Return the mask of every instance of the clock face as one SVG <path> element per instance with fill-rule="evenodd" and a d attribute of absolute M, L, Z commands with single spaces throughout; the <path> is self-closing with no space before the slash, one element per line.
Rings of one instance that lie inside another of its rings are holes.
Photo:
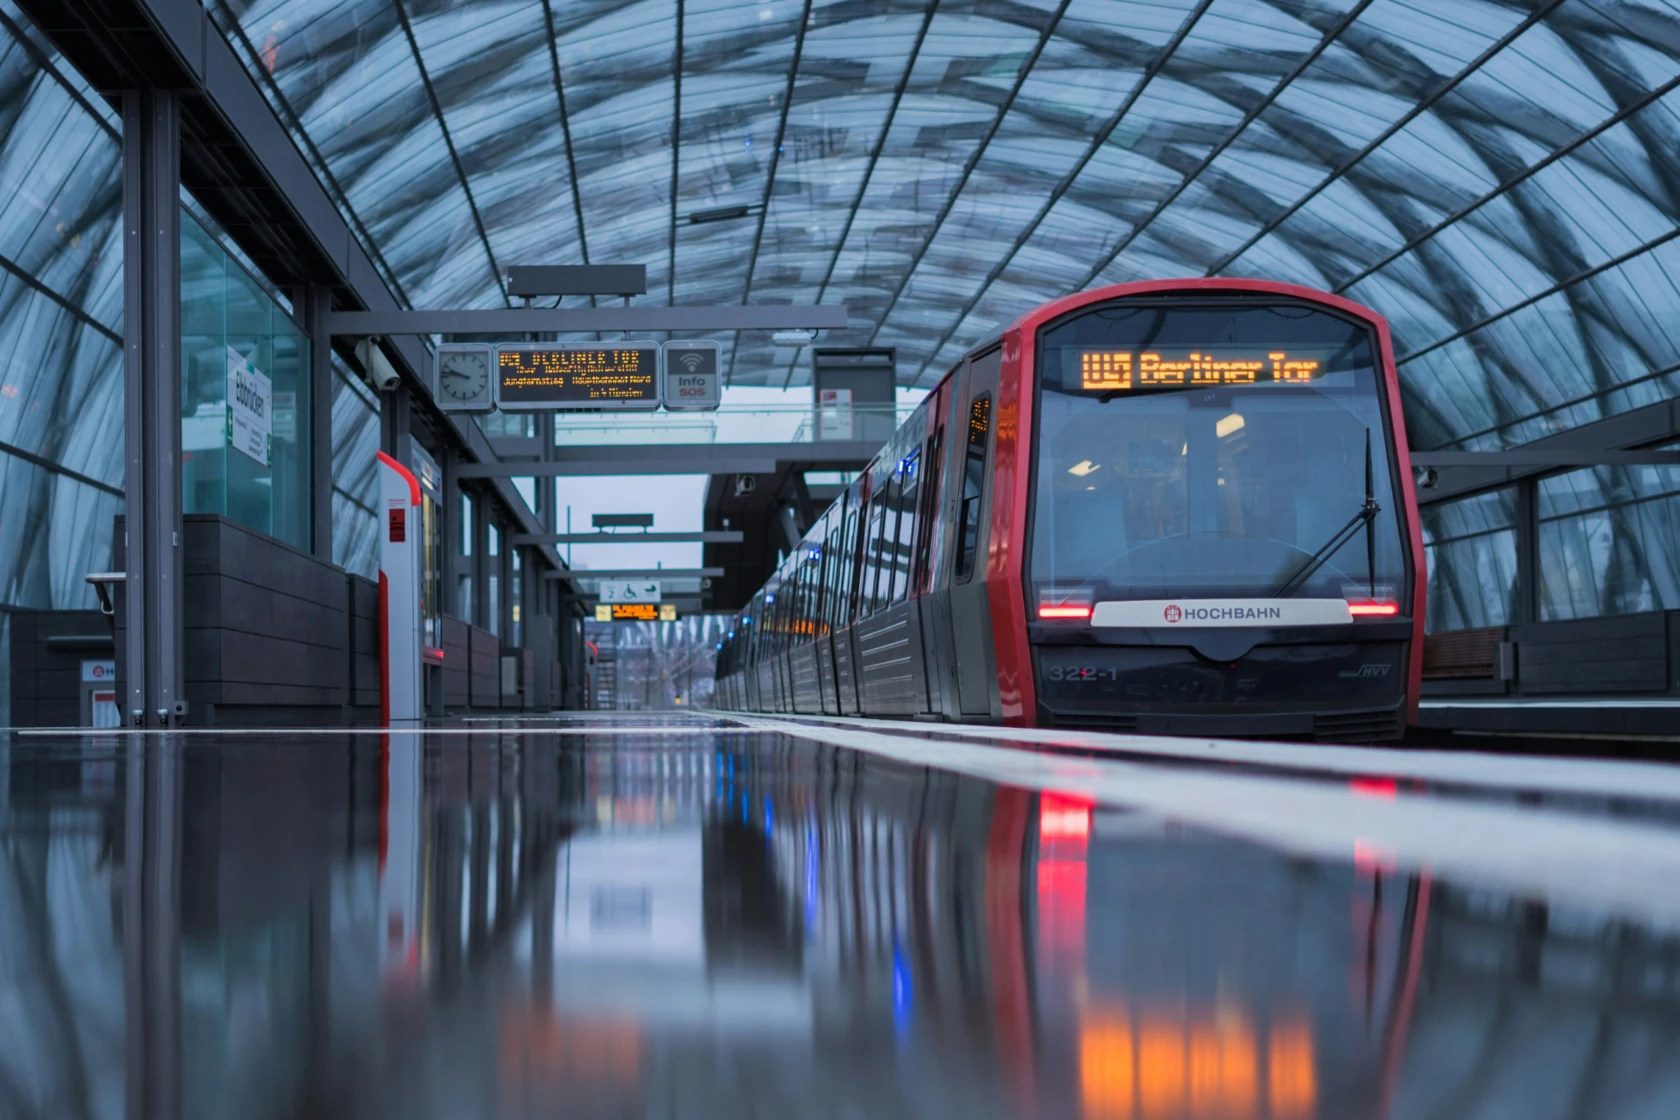
<path fill-rule="evenodd" d="M 488 364 L 481 354 L 469 352 L 451 352 L 441 357 L 439 363 L 439 388 L 448 398 L 461 402 L 479 401 L 484 398 L 488 382 Z"/>

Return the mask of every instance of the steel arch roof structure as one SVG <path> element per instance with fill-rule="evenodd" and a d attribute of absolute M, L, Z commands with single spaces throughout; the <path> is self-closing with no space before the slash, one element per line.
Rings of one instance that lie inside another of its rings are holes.
<path fill-rule="evenodd" d="M 1034 304 L 1095 284 L 1190 274 L 1265 277 L 1325 288 L 1377 308 L 1393 323 L 1415 445 L 1428 449 L 1505 447 L 1671 396 L 1679 386 L 1680 228 L 1680 8 L 1664 0 L 603 0 L 209 0 L 207 6 L 399 296 L 414 306 L 506 306 L 500 271 L 516 263 L 646 263 L 652 303 L 846 302 L 852 326 L 824 343 L 897 346 L 902 383 L 928 385 L 965 349 Z M 746 333 L 725 343 L 735 384 L 802 384 L 809 357 Z"/>

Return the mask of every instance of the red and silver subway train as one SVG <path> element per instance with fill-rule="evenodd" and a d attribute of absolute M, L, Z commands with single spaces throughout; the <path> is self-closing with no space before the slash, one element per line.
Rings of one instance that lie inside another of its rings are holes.
<path fill-rule="evenodd" d="M 899 717 L 1172 734 L 1372 740 L 1397 737 L 1416 715 L 1422 664 L 1426 569 L 1389 330 L 1381 316 L 1339 297 L 1292 285 L 1242 280 L 1199 279 L 1118 285 L 1071 296 L 1032 310 L 953 367 L 736 620 L 717 661 L 718 706 L 740 710 Z"/>

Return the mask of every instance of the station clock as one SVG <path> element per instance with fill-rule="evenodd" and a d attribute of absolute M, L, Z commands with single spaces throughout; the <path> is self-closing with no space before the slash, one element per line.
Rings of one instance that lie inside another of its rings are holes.
<path fill-rule="evenodd" d="M 436 353 L 437 372 L 437 403 L 445 412 L 489 412 L 495 408 L 494 375 L 497 351 L 490 344 L 440 344 Z"/>

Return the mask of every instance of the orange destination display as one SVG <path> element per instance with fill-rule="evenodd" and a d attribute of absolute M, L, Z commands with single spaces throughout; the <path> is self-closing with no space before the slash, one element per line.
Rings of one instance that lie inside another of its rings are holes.
<path fill-rule="evenodd" d="M 640 621 L 674 621 L 678 618 L 675 604 L 638 603 L 612 604 L 597 604 L 595 611 L 595 622 Z"/>
<path fill-rule="evenodd" d="M 1309 383 L 1322 373 L 1324 365 L 1323 356 L 1311 357 L 1280 350 L 1264 351 L 1210 350 L 1184 353 L 1120 350 L 1086 350 L 1079 353 L 1080 389 L 1103 392 L 1203 386 L 1207 387 L 1270 384 L 1281 385 Z"/>
<path fill-rule="evenodd" d="M 655 343 L 621 343 L 614 345 L 503 346 L 498 349 L 497 366 L 498 405 L 505 411 L 536 411 L 566 409 L 657 409 L 659 405 L 659 346 Z"/>

